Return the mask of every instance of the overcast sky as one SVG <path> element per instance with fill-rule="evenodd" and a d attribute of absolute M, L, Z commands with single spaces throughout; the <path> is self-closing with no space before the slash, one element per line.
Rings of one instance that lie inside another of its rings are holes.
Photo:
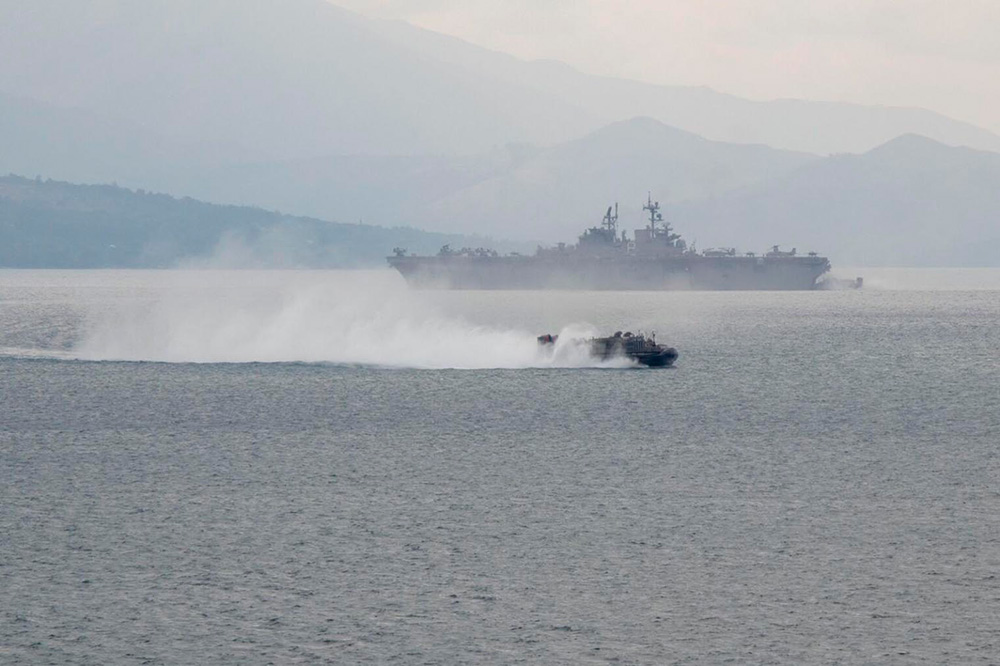
<path fill-rule="evenodd" d="M 546 58 L 567 62 L 586 72 L 631 78 L 655 83 L 708 86 L 720 91 L 757 99 L 785 97 L 924 107 L 1000 132 L 1000 0 L 332 0 L 336 4 L 371 17 L 398 19 L 527 59 Z"/>

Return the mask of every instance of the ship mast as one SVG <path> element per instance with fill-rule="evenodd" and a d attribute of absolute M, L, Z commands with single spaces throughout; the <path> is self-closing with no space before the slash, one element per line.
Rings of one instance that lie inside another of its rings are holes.
<path fill-rule="evenodd" d="M 617 232 L 618 210 L 618 204 L 616 202 L 613 208 L 614 212 L 612 215 L 612 209 L 611 205 L 607 210 L 606 214 L 603 219 L 603 227 L 612 233 L 613 237 Z"/>
<path fill-rule="evenodd" d="M 651 235 L 655 237 L 656 233 L 656 224 L 663 221 L 663 217 L 660 211 L 660 205 L 658 201 L 654 202 L 651 198 L 651 193 L 648 193 L 647 202 L 643 207 L 643 211 L 648 211 L 649 215 Z M 669 223 L 664 223 L 665 231 L 669 233 Z"/>
<path fill-rule="evenodd" d="M 651 200 L 651 193 L 647 194 L 647 203 L 643 206 L 643 210 L 649 212 L 649 221 L 650 239 L 663 238 L 669 245 L 674 246 L 675 241 L 679 240 L 681 235 L 672 233 L 672 228 L 669 222 L 664 220 L 663 216 L 660 211 L 660 202 Z M 662 223 L 662 230 L 657 228 L 657 223 Z M 680 249 L 684 249 L 683 245 Z"/>

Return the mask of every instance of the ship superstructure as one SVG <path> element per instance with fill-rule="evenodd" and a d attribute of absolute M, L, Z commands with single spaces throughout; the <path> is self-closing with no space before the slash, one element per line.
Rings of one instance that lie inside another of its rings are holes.
<path fill-rule="evenodd" d="M 398 247 L 386 261 L 402 274 L 411 285 L 423 288 L 468 289 L 698 290 L 808 290 L 817 288 L 817 279 L 831 269 L 828 259 L 811 252 L 803 256 L 795 250 L 781 251 L 777 245 L 759 255 L 752 252 L 740 254 L 733 248 L 717 248 L 699 252 L 687 244 L 663 216 L 659 202 L 649 196 L 642 209 L 648 217 L 646 226 L 634 230 L 634 240 L 628 240 L 626 232 L 618 232 L 618 205 L 610 206 L 600 224 L 584 231 L 575 245 L 559 244 L 553 247 L 541 248 L 532 256 L 515 254 L 503 255 L 484 248 L 453 250 L 447 245 L 435 256 L 415 256 Z"/>

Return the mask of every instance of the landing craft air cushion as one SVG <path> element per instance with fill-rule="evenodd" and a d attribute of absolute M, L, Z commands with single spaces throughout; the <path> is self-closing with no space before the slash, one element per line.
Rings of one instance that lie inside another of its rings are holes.
<path fill-rule="evenodd" d="M 612 336 L 573 340 L 574 343 L 586 346 L 591 356 L 602 361 L 608 361 L 617 358 L 626 358 L 636 363 L 650 367 L 670 367 L 679 356 L 675 348 L 662 345 L 656 342 L 654 333 L 648 337 L 643 334 L 617 331 Z M 543 347 L 554 346 L 559 339 L 558 335 L 545 334 L 537 337 L 539 345 Z"/>

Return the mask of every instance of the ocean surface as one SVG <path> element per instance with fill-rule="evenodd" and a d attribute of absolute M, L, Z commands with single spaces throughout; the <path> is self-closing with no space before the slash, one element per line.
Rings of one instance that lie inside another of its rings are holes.
<path fill-rule="evenodd" d="M 1000 270 L 864 270 L 866 289 L 809 293 L 413 292 L 390 272 L 0 271 L 0 664 L 680 664 L 1000 663 Z M 593 363 L 567 346 L 547 355 L 534 344 L 536 334 L 588 335 L 623 329 L 651 331 L 681 352 L 675 368 L 657 370 Z"/>

